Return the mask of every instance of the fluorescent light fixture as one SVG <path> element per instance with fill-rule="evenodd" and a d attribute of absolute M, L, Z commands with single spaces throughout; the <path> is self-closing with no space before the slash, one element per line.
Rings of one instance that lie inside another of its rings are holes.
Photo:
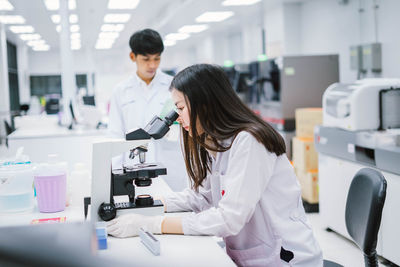
<path fill-rule="evenodd" d="M 75 25 L 70 25 L 70 32 L 73 33 L 79 32 L 80 28 L 81 27 L 77 24 L 73 24 Z M 57 25 L 56 27 L 56 31 L 59 32 L 61 31 L 61 25 Z"/>
<path fill-rule="evenodd" d="M 27 42 L 27 45 L 30 46 L 36 46 L 45 45 L 45 40 L 41 39 L 39 40 L 32 40 Z"/>
<path fill-rule="evenodd" d="M 234 15 L 234 12 L 230 11 L 224 11 L 222 12 L 206 12 L 196 18 L 196 22 L 219 22 L 225 20 Z"/>
<path fill-rule="evenodd" d="M 76 40 L 80 39 L 80 33 L 78 32 L 74 33 L 71 33 L 70 38 L 72 40 Z"/>
<path fill-rule="evenodd" d="M 221 4 L 224 6 L 246 6 L 255 4 L 261 1 L 259 0 L 226 0 Z"/>
<path fill-rule="evenodd" d="M 22 16 L 18 15 L 0 15 L 0 23 L 7 24 L 23 24 L 25 23 L 25 19 Z"/>
<path fill-rule="evenodd" d="M 76 8 L 76 0 L 69 0 L 68 2 L 68 6 L 69 10 L 75 10 Z"/>
<path fill-rule="evenodd" d="M 51 48 L 50 47 L 49 45 L 39 45 L 32 47 L 32 50 L 37 51 L 47 51 Z"/>
<path fill-rule="evenodd" d="M 81 43 L 81 40 L 79 39 L 74 39 L 72 40 L 71 41 L 71 46 L 78 46 L 79 45 L 80 47 Z"/>
<path fill-rule="evenodd" d="M 21 40 L 28 41 L 33 40 L 37 40 L 41 39 L 41 36 L 38 34 L 20 34 L 19 36 Z"/>
<path fill-rule="evenodd" d="M 111 39 L 98 39 L 95 46 L 96 49 L 110 49 L 112 47 L 113 43 L 113 41 L 108 41 Z M 112 40 L 114 40 L 113 38 Z"/>
<path fill-rule="evenodd" d="M 121 32 L 124 28 L 124 24 L 103 24 L 101 27 L 101 31 L 104 32 Z"/>
<path fill-rule="evenodd" d="M 69 17 L 69 21 L 71 24 L 78 23 L 78 18 L 77 14 L 71 14 Z"/>
<path fill-rule="evenodd" d="M 50 48 L 50 46 L 45 44 L 43 45 L 38 45 L 31 48 L 35 51 L 48 51 Z"/>
<path fill-rule="evenodd" d="M 73 24 L 75 25 L 71 25 L 70 28 L 70 32 L 73 33 L 79 32 L 80 28 L 81 27 L 77 24 Z"/>
<path fill-rule="evenodd" d="M 58 10 L 60 8 L 60 4 L 59 0 L 44 0 L 44 3 L 47 9 L 50 11 Z M 68 2 L 68 6 L 69 10 L 75 10 L 76 8 L 76 1 L 74 0 L 69 0 Z"/>
<path fill-rule="evenodd" d="M 104 22 L 107 23 L 126 23 L 124 22 L 130 21 L 129 20 L 131 16 L 130 14 L 124 14 L 120 13 L 122 14 L 106 14 L 104 18 Z"/>
<path fill-rule="evenodd" d="M 180 33 L 198 33 L 203 31 L 209 28 L 209 26 L 205 24 L 200 24 L 196 25 L 186 25 L 182 27 L 177 31 Z"/>
<path fill-rule="evenodd" d="M 14 6 L 7 0 L 0 0 L 0 10 L 2 10 L 9 11 L 14 10 Z"/>
<path fill-rule="evenodd" d="M 114 39 L 118 38 L 119 34 L 119 32 L 100 32 L 99 37 L 99 39 Z"/>
<path fill-rule="evenodd" d="M 81 44 L 80 43 L 78 44 L 71 44 L 71 50 L 79 50 L 81 48 Z"/>
<path fill-rule="evenodd" d="M 108 5 L 108 9 L 135 9 L 137 6 L 139 2 L 139 0 L 109 0 Z"/>
<path fill-rule="evenodd" d="M 51 20 L 54 22 L 52 23 L 59 24 L 61 20 L 60 15 L 51 15 Z"/>
<path fill-rule="evenodd" d="M 165 36 L 166 41 L 167 40 L 173 40 L 177 41 L 178 40 L 182 40 L 186 39 L 190 37 L 190 35 L 186 33 L 171 33 Z"/>
<path fill-rule="evenodd" d="M 69 17 L 69 23 L 73 24 L 78 22 L 78 16 L 75 14 L 71 14 Z M 51 15 L 51 19 L 55 24 L 59 24 L 61 21 L 60 15 Z"/>
<path fill-rule="evenodd" d="M 176 41 L 174 40 L 164 40 L 163 42 L 164 46 L 174 46 L 176 43 Z"/>
<path fill-rule="evenodd" d="M 11 32 L 16 33 L 32 33 L 34 32 L 34 28 L 33 27 L 28 25 L 23 25 L 25 26 L 10 26 L 9 29 Z"/>

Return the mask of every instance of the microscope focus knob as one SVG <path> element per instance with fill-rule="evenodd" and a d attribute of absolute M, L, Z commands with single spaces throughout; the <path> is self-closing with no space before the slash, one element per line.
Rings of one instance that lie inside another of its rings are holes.
<path fill-rule="evenodd" d="M 116 216 L 117 210 L 114 205 L 115 204 L 109 203 L 103 203 L 99 206 L 98 213 L 98 214 L 101 219 L 105 221 L 109 221 L 115 218 Z"/>

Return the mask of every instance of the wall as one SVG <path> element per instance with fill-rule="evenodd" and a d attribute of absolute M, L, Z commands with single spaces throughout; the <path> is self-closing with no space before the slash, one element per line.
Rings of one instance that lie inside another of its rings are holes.
<path fill-rule="evenodd" d="M 374 15 L 372 8 L 373 0 L 355 1 L 351 1 L 346 5 L 339 5 L 337 1 L 321 0 L 314 0 L 303 3 L 301 8 L 302 16 L 302 53 L 307 54 L 338 53 L 340 57 L 340 77 L 342 82 L 353 82 L 357 77 L 357 73 L 350 69 L 350 54 L 349 47 L 356 44 L 369 43 L 375 42 Z M 384 1 L 377 1 L 379 8 L 377 12 L 378 16 L 377 25 L 378 32 L 377 41 L 382 43 L 383 62 L 383 73 L 379 76 L 386 77 L 400 77 L 400 69 L 398 65 L 400 61 L 400 52 L 398 49 L 400 45 L 400 38 L 398 31 L 394 25 L 400 25 L 400 18 L 397 13 L 400 9 L 400 1 L 394 0 L 386 0 Z M 360 2 L 365 11 L 359 14 Z M 374 76 L 371 73 L 367 76 Z"/>

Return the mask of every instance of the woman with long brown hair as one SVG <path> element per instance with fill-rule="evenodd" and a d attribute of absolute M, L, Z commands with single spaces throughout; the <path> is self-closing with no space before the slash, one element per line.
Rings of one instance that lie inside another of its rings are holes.
<path fill-rule="evenodd" d="M 137 215 L 126 215 L 111 221 L 109 228 L 109 234 L 120 237 L 137 235 L 137 229 L 145 224 L 152 233 L 173 233 L 189 235 L 212 235 L 224 237 L 227 253 L 240 266 L 322 266 L 322 253 L 309 225 L 302 205 L 300 188 L 292 166 L 287 158 L 283 139 L 273 128 L 250 110 L 237 96 L 222 69 L 214 65 L 198 64 L 187 68 L 176 75 L 171 84 L 171 93 L 179 114 L 178 122 L 182 125 L 183 150 L 187 171 L 192 182 L 192 188 L 163 197 L 166 211 L 195 211 L 191 215 L 183 217 L 149 217 Z"/>

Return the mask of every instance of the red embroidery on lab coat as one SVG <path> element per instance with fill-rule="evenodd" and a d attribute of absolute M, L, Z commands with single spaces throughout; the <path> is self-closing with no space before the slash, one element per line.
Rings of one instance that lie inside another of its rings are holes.
<path fill-rule="evenodd" d="M 225 192 L 225 190 L 222 190 L 221 193 L 222 196 L 224 196 Z"/>

